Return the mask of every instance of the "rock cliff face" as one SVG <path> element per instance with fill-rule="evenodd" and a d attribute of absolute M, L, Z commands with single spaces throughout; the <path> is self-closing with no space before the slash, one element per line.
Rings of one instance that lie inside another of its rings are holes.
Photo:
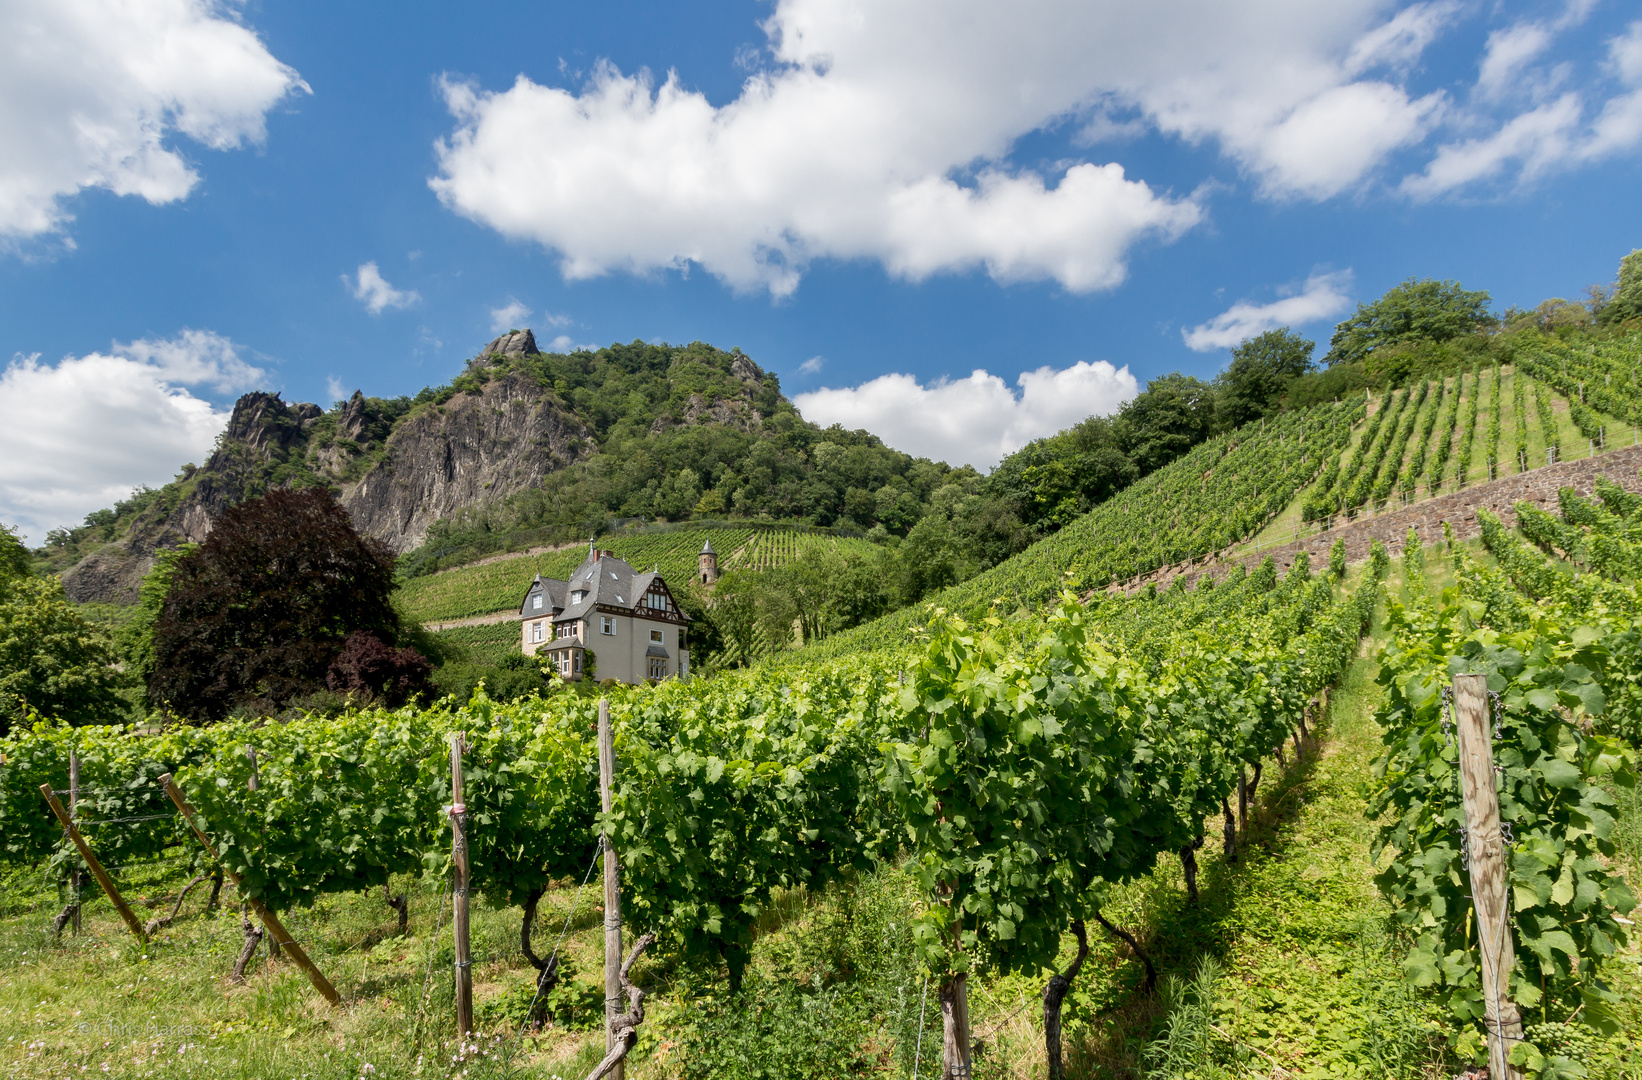
<path fill-rule="evenodd" d="M 536 485 L 543 475 L 578 460 L 592 450 L 592 432 L 549 390 L 522 376 L 510 374 L 488 382 L 480 394 L 461 394 L 400 424 L 386 442 L 386 457 L 343 494 L 342 501 L 361 533 L 382 539 L 400 553 L 420 545 L 430 524 L 465 507 L 500 499 Z"/>
<path fill-rule="evenodd" d="M 78 602 L 134 603 L 140 582 L 152 565 L 154 551 L 205 539 L 217 517 L 234 504 L 267 489 L 279 466 L 307 453 L 311 431 L 324 412 L 315 403 L 288 404 L 276 393 L 254 392 L 241 396 L 208 462 L 168 488 L 176 496 L 144 511 L 123 540 L 92 553 L 62 575 L 68 599 Z"/>
<path fill-rule="evenodd" d="M 542 477 L 595 451 L 593 433 L 552 390 L 519 373 L 498 370 L 505 361 L 538 351 L 529 329 L 504 335 L 487 345 L 467 370 L 486 369 L 481 387 L 389 416 L 358 391 L 338 410 L 328 413 L 313 403 L 286 403 L 277 393 L 255 392 L 241 396 L 215 450 L 205 464 L 167 487 L 163 498 L 143 512 L 122 539 L 94 551 L 62 575 L 69 598 L 79 602 L 133 603 L 156 550 L 204 540 L 218 517 L 235 503 L 287 484 L 321 483 L 333 487 L 359 530 L 404 553 L 420 544 L 430 524 L 463 508 L 504 498 L 539 483 Z"/>

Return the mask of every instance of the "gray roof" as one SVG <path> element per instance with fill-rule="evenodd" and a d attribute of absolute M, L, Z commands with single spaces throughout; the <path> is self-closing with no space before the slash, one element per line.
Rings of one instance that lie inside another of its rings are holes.
<path fill-rule="evenodd" d="M 636 610 L 653 583 L 662 579 L 657 571 L 637 572 L 625 561 L 608 553 L 595 559 L 591 553 L 567 581 L 540 579 L 554 609 L 555 619 L 562 621 L 584 618 L 598 606 Z M 579 601 L 573 599 L 576 593 L 584 593 Z M 524 604 L 528 603 L 531 592 L 527 592 Z"/>
<path fill-rule="evenodd" d="M 704 544 L 700 554 L 712 554 L 716 555 L 716 551 L 711 544 L 710 538 L 708 538 Z"/>
<path fill-rule="evenodd" d="M 551 615 L 563 608 L 567 593 L 567 583 L 557 579 L 545 579 L 536 575 L 521 601 L 519 610 L 520 618 L 538 617 L 542 615 Z M 539 610 L 531 606 L 531 599 L 539 590 L 543 596 L 543 607 Z"/>
<path fill-rule="evenodd" d="M 652 644 L 647 648 L 646 655 L 648 657 L 669 658 L 669 654 L 661 645 Z"/>

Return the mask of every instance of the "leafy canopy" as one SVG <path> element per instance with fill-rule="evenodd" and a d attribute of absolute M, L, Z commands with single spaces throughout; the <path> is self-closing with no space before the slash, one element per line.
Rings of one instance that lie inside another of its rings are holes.
<path fill-rule="evenodd" d="M 1459 282 L 1410 278 L 1371 303 L 1360 304 L 1354 315 L 1336 326 L 1325 361 L 1328 366 L 1365 358 L 1375 350 L 1389 345 L 1445 341 L 1473 332 L 1494 320 L 1489 308 L 1492 299 L 1486 291 L 1466 291 Z"/>
<path fill-rule="evenodd" d="M 400 622 L 390 602 L 395 556 L 382 542 L 358 536 L 344 511 L 324 488 L 284 489 L 241 503 L 223 515 L 200 548 L 177 561 L 153 635 L 153 672 L 149 681 L 149 696 L 194 721 L 218 721 L 241 704 L 271 713 L 324 686 L 328 670 L 350 634 L 361 630 L 389 644 L 398 640 Z"/>
<path fill-rule="evenodd" d="M 0 569 L 0 735 L 28 719 L 31 713 L 77 725 L 114 720 L 124 707 L 114 690 L 118 681 L 114 653 L 108 639 L 74 610 L 66 599 L 60 580 L 19 576 Z"/>
<path fill-rule="evenodd" d="M 1219 418 L 1223 426 L 1237 426 L 1265 415 L 1275 406 L 1292 383 L 1313 370 L 1312 355 L 1316 343 L 1282 326 L 1246 340 L 1232 350 L 1232 361 L 1219 379 L 1221 394 Z"/>
<path fill-rule="evenodd" d="M 1642 249 L 1635 249 L 1621 260 L 1611 301 L 1602 307 L 1598 315 L 1599 321 L 1606 324 L 1642 317 Z"/>

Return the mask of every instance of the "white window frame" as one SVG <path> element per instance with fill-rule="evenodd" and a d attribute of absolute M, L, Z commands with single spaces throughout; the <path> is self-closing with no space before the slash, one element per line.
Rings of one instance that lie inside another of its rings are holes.
<path fill-rule="evenodd" d="M 543 623 L 540 619 L 532 623 L 532 643 L 541 643 L 544 639 Z"/>
<path fill-rule="evenodd" d="M 648 677 L 652 679 L 664 679 L 667 677 L 666 668 L 666 662 L 663 658 L 653 657 L 649 659 L 649 665 Z"/>
<path fill-rule="evenodd" d="M 656 629 L 650 630 L 650 641 L 654 643 L 665 644 L 664 630 Z"/>
<path fill-rule="evenodd" d="M 617 631 L 616 617 L 611 616 L 601 616 L 601 634 L 605 636 L 614 636 Z"/>
<path fill-rule="evenodd" d="M 543 606 L 543 597 L 541 593 L 536 593 L 533 597 L 533 609 L 540 610 Z"/>

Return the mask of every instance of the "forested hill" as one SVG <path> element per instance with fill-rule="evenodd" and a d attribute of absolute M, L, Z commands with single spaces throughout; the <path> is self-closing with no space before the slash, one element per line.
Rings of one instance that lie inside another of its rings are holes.
<path fill-rule="evenodd" d="M 784 520 L 903 535 L 944 487 L 947 503 L 974 495 L 980 475 L 888 449 L 873 435 L 808 424 L 781 393 L 778 380 L 738 350 L 639 342 L 565 354 L 541 353 L 528 329 L 492 341 L 449 383 L 406 398 L 370 398 L 358 393 L 328 409 L 259 392 L 242 396 L 212 456 L 202 465 L 187 464 L 172 482 L 90 515 L 76 528 L 53 532 L 37 557 L 37 570 L 62 573 L 71 599 L 129 603 L 156 550 L 203 538 L 218 515 L 241 500 L 281 486 L 325 486 L 334 491 L 360 530 L 405 553 L 404 568 L 414 574 L 502 549 L 598 533 L 614 518 Z"/>

